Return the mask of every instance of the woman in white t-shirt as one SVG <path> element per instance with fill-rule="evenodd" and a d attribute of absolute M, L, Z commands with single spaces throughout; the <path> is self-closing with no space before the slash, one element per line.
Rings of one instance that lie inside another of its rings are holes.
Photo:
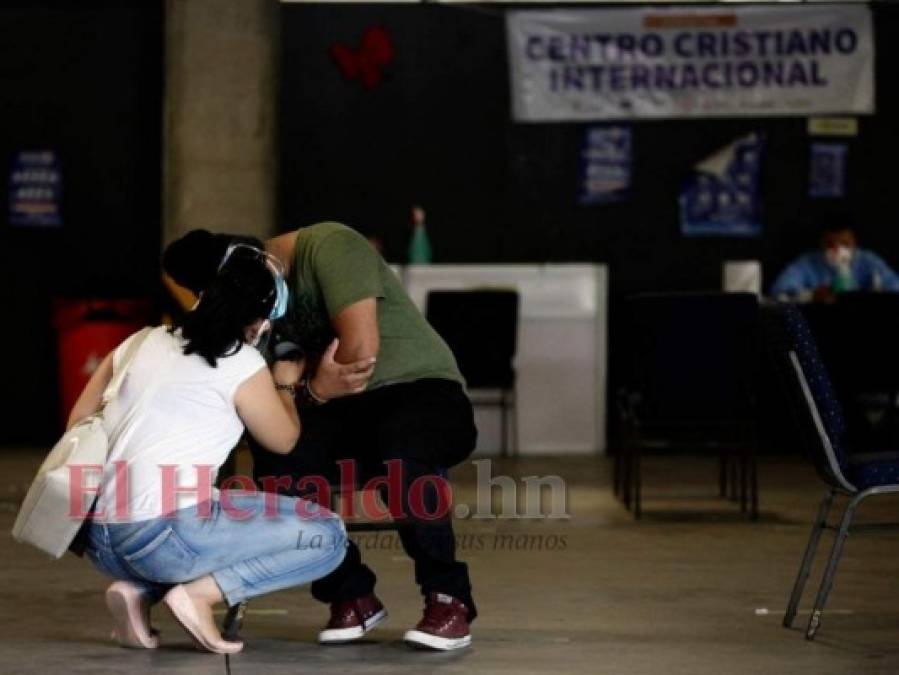
<path fill-rule="evenodd" d="M 270 451 L 285 454 L 293 450 L 301 430 L 293 390 L 303 372 L 302 362 L 275 361 L 271 373 L 253 344 L 286 307 L 287 291 L 277 263 L 252 242 L 232 244 L 217 265 L 218 272 L 195 307 L 176 328 L 158 327 L 147 336 L 130 366 L 118 397 L 108 404 L 104 417 L 110 437 L 110 451 L 88 535 L 87 555 L 98 569 L 117 579 L 105 595 L 116 624 L 115 635 L 123 646 L 153 648 L 159 641 L 149 622 L 149 608 L 160 599 L 200 646 L 217 653 L 236 653 L 244 645 L 223 639 L 213 619 L 212 607 L 224 600 L 231 606 L 253 596 L 310 582 L 332 572 L 345 557 L 346 532 L 340 519 L 329 511 L 299 499 L 256 492 L 249 478 L 237 481 L 242 490 L 215 491 L 212 486 L 218 470 L 246 429 Z M 71 413 L 69 427 L 93 413 L 124 352 L 124 342 L 96 370 Z M 366 363 L 343 367 L 340 378 L 324 366 L 316 376 L 315 391 L 327 391 L 330 398 L 350 392 L 365 377 Z"/>

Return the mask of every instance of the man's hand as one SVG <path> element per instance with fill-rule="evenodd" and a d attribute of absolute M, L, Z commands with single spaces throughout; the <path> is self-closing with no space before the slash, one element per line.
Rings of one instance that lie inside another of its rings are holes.
<path fill-rule="evenodd" d="M 339 339 L 334 339 L 322 357 L 315 374 L 310 383 L 311 388 L 317 397 L 326 400 L 360 393 L 365 390 L 375 368 L 376 358 L 372 357 L 346 364 L 339 363 L 334 359 L 340 344 Z"/>

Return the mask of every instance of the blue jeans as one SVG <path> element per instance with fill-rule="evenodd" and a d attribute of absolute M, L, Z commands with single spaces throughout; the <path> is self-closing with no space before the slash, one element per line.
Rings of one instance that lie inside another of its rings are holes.
<path fill-rule="evenodd" d="M 229 605 L 233 605 L 251 597 L 312 582 L 331 573 L 345 559 L 347 540 L 344 525 L 338 516 L 313 504 L 294 498 L 271 494 L 236 492 L 222 493 L 219 499 L 175 512 L 172 516 L 134 523 L 91 523 L 86 554 L 99 570 L 115 578 L 130 580 L 142 588 L 154 602 L 159 600 L 172 585 L 191 581 L 207 574 L 212 575 Z M 300 517 L 296 511 L 298 501 L 303 513 Z M 208 517 L 204 517 L 202 507 L 208 508 Z"/>

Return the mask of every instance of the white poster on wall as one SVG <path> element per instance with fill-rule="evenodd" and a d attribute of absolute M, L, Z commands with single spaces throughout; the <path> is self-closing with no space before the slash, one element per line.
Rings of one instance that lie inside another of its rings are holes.
<path fill-rule="evenodd" d="M 527 122 L 648 118 L 797 115 L 874 112 L 874 50 L 870 10 L 863 6 L 829 5 L 794 7 L 733 7 L 665 9 L 565 9 L 546 11 L 518 11 L 507 13 L 507 33 L 514 120 Z"/>

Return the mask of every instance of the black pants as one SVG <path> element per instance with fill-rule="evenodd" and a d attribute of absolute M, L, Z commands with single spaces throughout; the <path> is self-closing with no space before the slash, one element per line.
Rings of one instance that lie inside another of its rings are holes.
<path fill-rule="evenodd" d="M 386 474 L 389 460 L 401 469 L 401 491 L 399 497 L 403 518 L 399 521 L 398 532 L 404 550 L 414 560 L 416 580 L 423 594 L 440 591 L 459 599 L 469 608 L 469 621 L 476 616 L 467 565 L 455 559 L 455 541 L 449 512 L 442 518 L 418 517 L 438 513 L 442 504 L 434 480 L 415 481 L 425 476 L 446 475 L 446 470 L 467 458 L 474 449 L 477 435 L 470 401 L 459 384 L 448 380 L 427 379 L 408 383 L 391 385 L 301 411 L 302 431 L 299 443 L 289 455 L 280 456 L 253 446 L 254 476 L 258 483 L 268 476 L 291 476 L 292 488 L 278 491 L 303 496 L 307 493 L 296 489 L 298 480 L 310 476 L 322 476 L 330 485 L 338 485 L 341 477 L 337 461 L 354 459 L 358 477 L 363 481 Z M 351 543 L 343 564 L 329 575 L 313 583 L 311 589 L 314 598 L 326 603 L 351 600 L 373 592 L 376 576 L 363 562 L 357 546 Z"/>

